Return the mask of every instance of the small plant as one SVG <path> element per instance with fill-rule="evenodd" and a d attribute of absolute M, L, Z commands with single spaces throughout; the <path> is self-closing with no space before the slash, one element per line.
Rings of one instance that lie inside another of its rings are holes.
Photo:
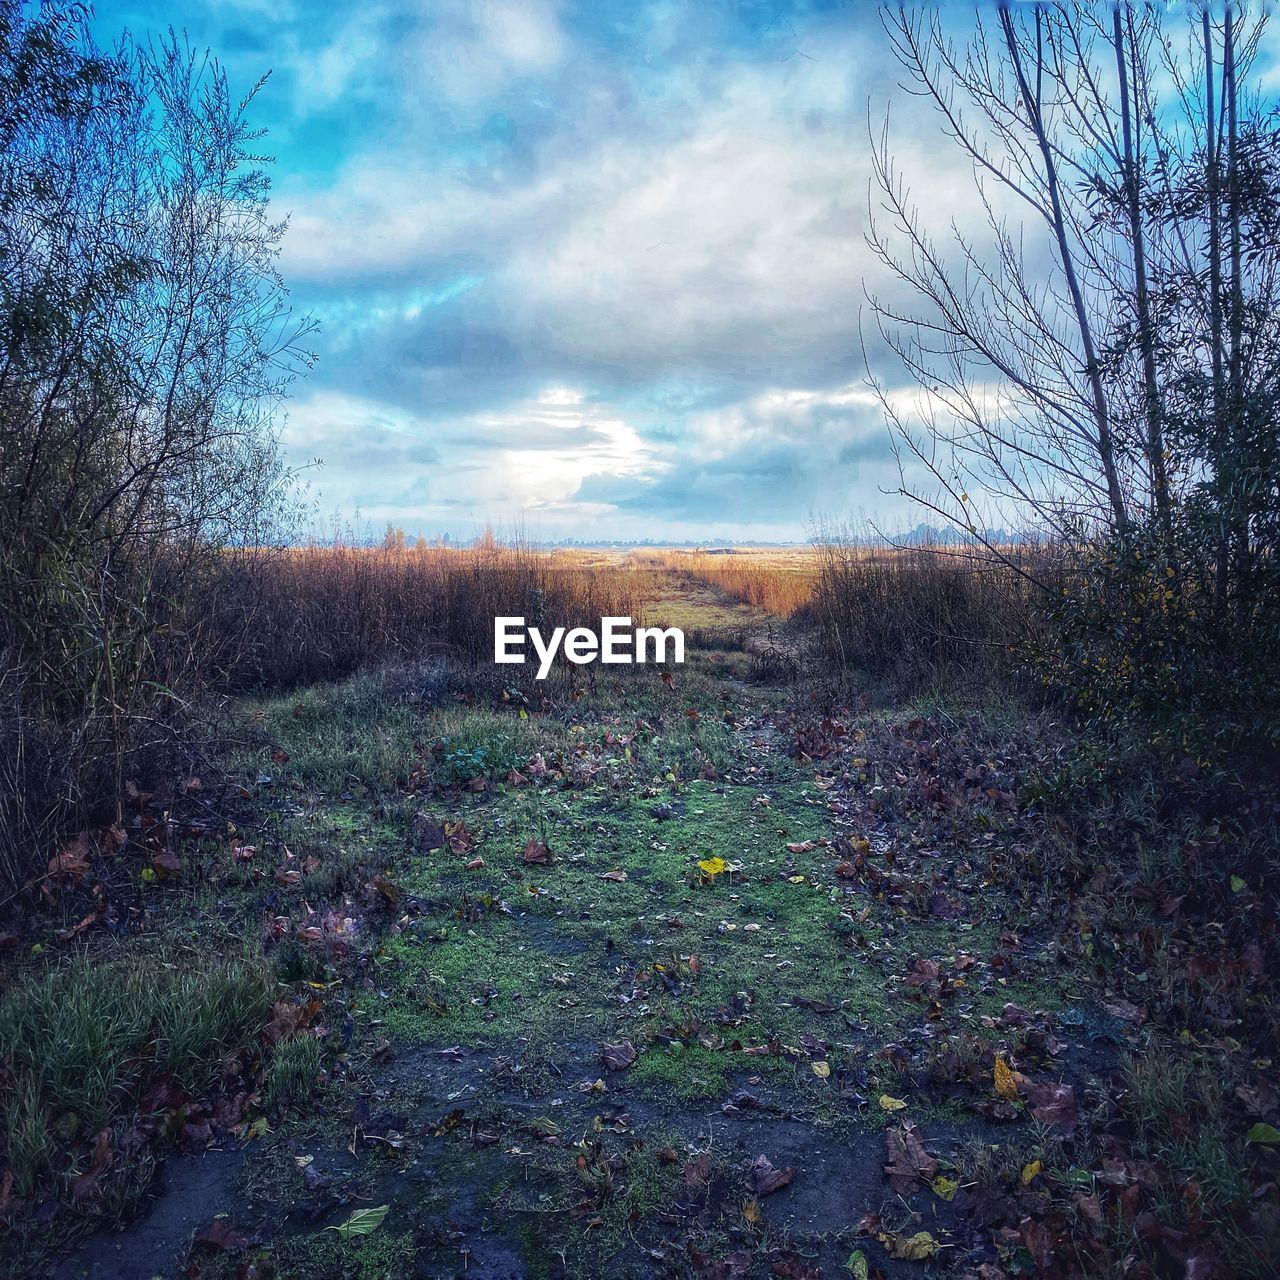
<path fill-rule="evenodd" d="M 516 762 L 506 753 L 496 746 L 477 745 L 468 747 L 459 746 L 446 751 L 443 758 L 445 769 L 452 780 L 462 783 L 477 777 L 489 777 L 513 767 Z"/>
<path fill-rule="evenodd" d="M 300 1106 L 311 1098 L 318 1088 L 322 1064 L 321 1044 L 313 1036 L 299 1036 L 282 1042 L 277 1048 L 272 1062 L 264 1100 L 265 1109 L 269 1112 Z"/>

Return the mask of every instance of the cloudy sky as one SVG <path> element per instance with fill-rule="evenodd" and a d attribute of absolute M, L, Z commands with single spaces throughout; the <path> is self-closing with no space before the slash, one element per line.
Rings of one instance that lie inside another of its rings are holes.
<path fill-rule="evenodd" d="M 292 461 L 324 460 L 309 476 L 320 513 L 468 537 L 487 521 L 537 537 L 803 539 L 816 519 L 874 514 L 890 522 L 918 518 L 901 500 L 880 492 L 899 483 L 883 418 L 866 387 L 858 331 L 870 261 L 863 240 L 869 177 L 868 116 L 878 124 L 892 95 L 900 121 L 897 156 L 926 202 L 936 194 L 955 213 L 947 165 L 958 165 L 908 98 L 902 103 L 874 6 L 847 0 L 798 6 L 779 0 L 365 0 L 357 5 L 294 0 L 104 0 L 97 17 L 105 31 L 180 28 L 224 59 L 236 87 L 272 71 L 253 114 L 269 131 L 278 207 L 292 217 L 281 264 L 297 303 L 321 320 L 318 367 L 294 390 L 284 434 Z"/>

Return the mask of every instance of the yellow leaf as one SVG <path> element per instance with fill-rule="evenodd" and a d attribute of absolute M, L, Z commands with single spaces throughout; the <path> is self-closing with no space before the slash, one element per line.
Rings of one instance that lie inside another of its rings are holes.
<path fill-rule="evenodd" d="M 911 1261 L 922 1261 L 931 1258 L 938 1252 L 939 1244 L 928 1231 L 920 1231 L 910 1237 L 893 1233 L 880 1233 L 878 1239 L 892 1258 Z"/>
<path fill-rule="evenodd" d="M 1028 1186 L 1042 1171 L 1042 1162 L 1037 1159 L 1024 1166 L 1021 1173 L 1021 1181 L 1024 1186 Z"/>
<path fill-rule="evenodd" d="M 710 877 L 714 877 L 724 872 L 728 867 L 728 863 L 721 857 L 716 856 L 701 860 L 697 864 L 700 870 Z"/>
<path fill-rule="evenodd" d="M 814 1074 L 823 1079 L 829 1078 L 831 1071 L 830 1064 L 826 1061 L 815 1061 L 810 1064 Z"/>
<path fill-rule="evenodd" d="M 741 1208 L 742 1217 L 752 1226 L 759 1225 L 764 1219 L 758 1199 L 752 1198 L 744 1202 Z"/>
<path fill-rule="evenodd" d="M 801 884 L 805 882 L 805 876 L 801 875 L 795 875 L 788 877 L 789 882 L 795 884 Z"/>
<path fill-rule="evenodd" d="M 993 1072 L 995 1092 L 1002 1098 L 1010 1102 L 1016 1101 L 1018 1097 L 1017 1086 L 1011 1069 L 1003 1056 L 998 1054 L 995 1058 Z"/>
<path fill-rule="evenodd" d="M 850 1272 L 851 1280 L 869 1280 L 869 1267 L 865 1256 L 861 1250 L 855 1250 L 850 1256 L 845 1265 L 846 1270 Z"/>
<path fill-rule="evenodd" d="M 878 1100 L 880 1107 L 887 1111 L 898 1111 L 906 1108 L 908 1104 L 904 1101 L 883 1093 Z"/>
<path fill-rule="evenodd" d="M 933 1181 L 931 1185 L 933 1192 L 946 1202 L 952 1201 L 959 1187 L 958 1182 L 943 1175 L 939 1175 Z"/>

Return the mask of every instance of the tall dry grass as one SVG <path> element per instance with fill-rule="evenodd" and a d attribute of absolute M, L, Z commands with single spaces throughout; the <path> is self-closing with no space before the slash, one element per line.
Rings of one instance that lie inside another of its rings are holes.
<path fill-rule="evenodd" d="M 1039 633 L 1051 592 L 1060 591 L 1066 569 L 1061 559 L 1041 547 L 1008 547 L 995 554 L 969 547 L 871 548 L 834 538 L 818 546 L 818 571 L 812 601 L 803 613 L 814 622 L 821 653 L 836 668 L 863 672 L 905 693 L 940 684 L 981 683 L 1010 675 L 1016 647 Z"/>
<path fill-rule="evenodd" d="M 819 562 L 810 548 L 790 548 L 747 550 L 734 549 L 715 553 L 700 550 L 668 549 L 662 548 L 636 553 L 640 562 L 655 570 L 684 573 L 719 590 L 727 596 L 783 618 L 789 617 L 810 602 L 818 574 Z"/>
<path fill-rule="evenodd" d="M 428 653 L 447 653 L 465 662 L 492 662 L 494 617 L 523 616 L 532 627 L 592 625 L 605 615 L 641 616 L 639 578 L 629 573 L 603 572 L 571 556 L 552 555 L 517 547 L 390 549 L 348 546 L 340 544 L 243 551 L 228 559 L 221 596 L 196 620 L 209 631 L 208 643 L 217 648 L 224 685 L 231 688 L 283 688 L 346 675 L 367 664 Z"/>

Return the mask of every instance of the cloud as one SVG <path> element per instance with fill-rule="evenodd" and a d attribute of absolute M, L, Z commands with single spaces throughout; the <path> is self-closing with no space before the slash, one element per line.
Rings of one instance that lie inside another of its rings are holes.
<path fill-rule="evenodd" d="M 614 477 L 590 476 L 577 497 L 610 501 L 621 512 L 691 524 L 703 519 L 748 529 L 773 529 L 820 517 L 824 512 L 849 510 L 853 493 L 898 487 L 897 463 L 874 396 L 859 383 L 832 390 L 772 390 L 728 407 L 694 414 L 688 437 L 666 455 L 667 468 L 641 477 L 629 489 Z"/>
<path fill-rule="evenodd" d="M 933 226 L 978 229 L 986 218 L 963 157 L 942 139 L 928 104 L 895 92 L 895 66 L 871 5 L 692 5 L 615 0 L 371 0 L 357 7 L 246 0 L 206 7 L 187 0 L 102 0 L 98 23 L 191 27 L 193 38 L 227 51 L 234 83 L 248 85 L 270 64 L 277 71 L 253 110 L 272 131 L 279 208 L 292 214 L 280 265 L 299 305 L 321 318 L 320 364 L 299 391 L 285 439 L 291 459 L 326 456 L 315 482 L 324 502 L 430 531 L 468 521 L 537 519 L 549 533 L 694 536 L 700 531 L 802 537 L 809 514 L 896 509 L 897 473 L 880 407 L 861 384 L 865 358 L 892 382 L 895 374 L 877 334 L 860 334 L 867 291 L 898 301 L 902 287 L 866 247 L 871 139 L 893 98 L 893 154 Z M 1265 74 L 1275 78 L 1275 44 L 1264 49 Z"/>
<path fill-rule="evenodd" d="M 574 497 L 587 474 L 609 474 L 621 480 L 654 472 L 662 466 L 652 450 L 628 424 L 571 387 L 547 386 L 539 396 L 504 408 L 430 422 L 388 403 L 332 392 L 306 394 L 292 406 L 282 440 L 293 458 L 322 456 L 323 464 L 309 473 L 309 481 L 322 509 L 342 508 L 349 517 L 356 509 L 375 524 L 390 519 L 416 532 L 442 527 L 540 521 L 544 516 L 562 533 L 581 517 L 581 502 Z"/>

